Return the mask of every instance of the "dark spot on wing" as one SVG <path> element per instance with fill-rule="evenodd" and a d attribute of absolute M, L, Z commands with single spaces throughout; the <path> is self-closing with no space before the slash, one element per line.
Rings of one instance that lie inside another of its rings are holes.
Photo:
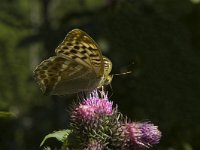
<path fill-rule="evenodd" d="M 74 48 L 78 50 L 80 47 L 78 46 L 74 46 Z"/>
<path fill-rule="evenodd" d="M 50 69 L 55 70 L 57 70 L 57 68 L 58 67 L 54 66 Z"/>
<path fill-rule="evenodd" d="M 82 56 L 81 59 L 87 59 L 87 57 L 86 56 Z"/>
<path fill-rule="evenodd" d="M 87 48 L 90 50 L 93 50 L 93 48 L 91 47 Z"/>
<path fill-rule="evenodd" d="M 84 54 L 88 53 L 84 50 L 79 52 L 82 54 Z"/>
<path fill-rule="evenodd" d="M 99 61 L 101 60 L 98 58 L 93 59 L 95 58 L 91 59 L 98 62 Z"/>
<path fill-rule="evenodd" d="M 78 58 L 78 57 L 74 55 L 70 58 L 74 59 Z"/>
<path fill-rule="evenodd" d="M 63 46 L 62 49 L 68 49 L 68 47 L 67 46 Z"/>
<path fill-rule="evenodd" d="M 76 54 L 77 52 L 77 51 L 73 49 L 71 50 L 70 51 L 70 52 Z"/>
<path fill-rule="evenodd" d="M 82 48 L 85 49 L 87 47 L 83 45 Z"/>
<path fill-rule="evenodd" d="M 70 43 L 67 43 L 68 46 L 72 46 L 74 44 Z"/>
<path fill-rule="evenodd" d="M 63 53 L 65 51 L 61 50 L 60 49 L 59 53 Z"/>
<path fill-rule="evenodd" d="M 64 52 L 64 54 L 69 55 L 71 53 L 67 52 Z"/>
<path fill-rule="evenodd" d="M 98 54 L 91 54 L 88 56 L 93 57 L 98 57 Z"/>

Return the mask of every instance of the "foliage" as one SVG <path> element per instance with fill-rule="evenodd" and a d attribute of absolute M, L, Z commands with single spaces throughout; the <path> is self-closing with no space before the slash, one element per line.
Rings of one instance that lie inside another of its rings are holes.
<path fill-rule="evenodd" d="M 66 140 L 68 136 L 71 132 L 70 130 L 59 130 L 61 131 L 56 131 L 45 136 L 45 137 L 41 143 L 40 146 L 44 146 L 43 145 L 47 139 L 52 138 L 56 138 L 58 142 L 59 141 L 63 143 L 65 140 L 66 142 Z"/>

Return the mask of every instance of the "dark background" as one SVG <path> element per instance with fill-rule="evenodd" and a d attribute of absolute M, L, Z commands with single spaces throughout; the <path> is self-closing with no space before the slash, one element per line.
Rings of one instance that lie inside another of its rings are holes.
<path fill-rule="evenodd" d="M 196 150 L 200 149 L 200 130 L 199 126 L 200 122 L 200 41 L 200 0 L 55 0 L 1 0 L 0 5 L 0 110 L 12 112 L 16 117 L 4 118 L 0 118 L 0 149 L 11 150 L 34 150 L 39 149 L 39 145 L 45 135 L 53 131 L 66 128 L 68 127 L 68 109 L 76 99 L 76 95 L 69 95 L 60 97 L 52 96 L 43 96 L 32 76 L 34 68 L 43 60 L 50 56 L 55 55 L 54 50 L 70 30 L 75 28 L 79 28 L 87 32 L 100 46 L 104 55 L 111 59 L 113 63 L 113 69 L 112 73 L 118 73 L 132 70 L 134 72 L 128 75 L 114 76 L 112 83 L 112 90 L 108 87 L 109 92 L 114 103 L 118 104 L 119 110 L 133 121 L 145 121 L 149 120 L 159 127 L 162 132 L 162 138 L 160 144 L 152 148 L 162 150 Z"/>

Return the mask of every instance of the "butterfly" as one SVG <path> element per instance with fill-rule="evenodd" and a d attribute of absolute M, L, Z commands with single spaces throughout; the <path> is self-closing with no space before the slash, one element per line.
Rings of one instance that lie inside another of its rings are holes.
<path fill-rule="evenodd" d="M 85 91 L 91 91 L 95 89 L 111 83 L 113 77 L 110 73 L 112 69 L 112 63 L 109 59 L 102 55 L 99 47 L 96 43 L 88 34 L 83 31 L 79 29 L 74 29 L 68 33 L 62 43 L 61 42 L 55 50 L 56 55 L 49 58 L 43 61 L 38 65 L 34 71 L 34 77 L 44 94 L 56 95 L 60 95 L 71 94 L 80 92 Z"/>

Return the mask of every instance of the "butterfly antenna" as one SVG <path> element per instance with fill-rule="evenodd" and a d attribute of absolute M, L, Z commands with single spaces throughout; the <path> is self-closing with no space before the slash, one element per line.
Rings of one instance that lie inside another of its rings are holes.
<path fill-rule="evenodd" d="M 123 75 L 132 74 L 132 71 L 126 71 L 128 72 L 117 73 L 112 75 L 120 76 L 118 75 Z M 126 67 L 127 68 L 128 68 L 136 63 L 133 62 Z"/>
<path fill-rule="evenodd" d="M 114 74 L 112 74 L 118 76 L 121 75 L 132 74 L 132 71 L 127 71 L 129 72 L 126 72 Z"/>

